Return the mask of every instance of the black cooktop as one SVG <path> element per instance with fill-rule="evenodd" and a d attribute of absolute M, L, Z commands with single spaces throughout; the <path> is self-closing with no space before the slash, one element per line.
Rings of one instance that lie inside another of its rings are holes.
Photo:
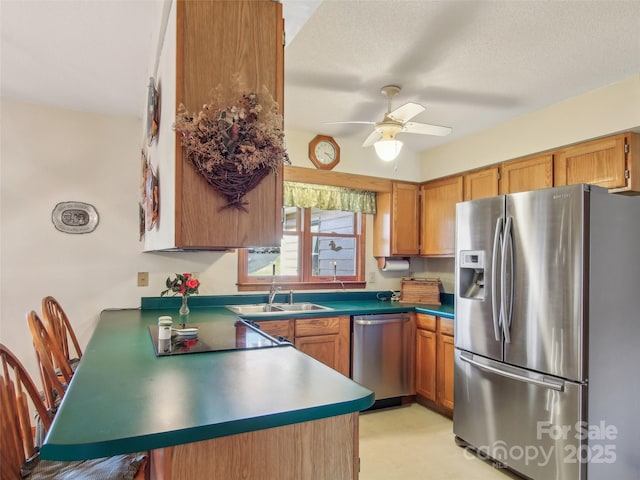
<path fill-rule="evenodd" d="M 234 323 L 225 321 L 187 324 L 185 328 L 198 328 L 197 335 L 181 335 L 172 330 L 171 339 L 163 340 L 158 340 L 158 325 L 148 326 L 156 356 L 163 356 L 210 352 L 278 347 L 289 344 L 285 342 L 279 342 L 243 320 L 239 320 Z M 174 325 L 174 328 L 182 328 L 182 325 Z"/>

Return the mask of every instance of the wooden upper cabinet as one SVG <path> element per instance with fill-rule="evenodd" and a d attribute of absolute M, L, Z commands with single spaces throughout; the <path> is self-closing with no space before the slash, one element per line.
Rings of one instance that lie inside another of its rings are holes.
<path fill-rule="evenodd" d="M 626 133 L 587 142 L 564 148 L 556 152 L 554 168 L 555 186 L 583 183 L 592 184 L 607 188 L 613 191 L 638 191 L 640 187 L 640 181 L 636 165 L 639 151 L 637 134 Z"/>
<path fill-rule="evenodd" d="M 553 177 L 554 159 L 553 154 L 544 154 L 508 162 L 502 163 L 502 173 L 500 179 L 500 194 L 507 194 L 533 190 L 554 187 Z"/>
<path fill-rule="evenodd" d="M 176 106 L 183 103 L 189 111 L 198 113 L 209 100 L 212 90 L 220 84 L 231 105 L 239 99 L 232 93 L 231 76 L 236 72 L 247 90 L 262 94 L 262 86 L 266 87 L 282 109 L 284 102 L 284 56 L 282 4 L 268 0 L 254 1 L 242 0 L 230 2 L 210 1 L 178 1 L 176 7 Z M 226 208 L 226 199 L 205 181 L 189 163 L 176 136 L 176 175 L 175 212 L 175 242 L 176 248 L 223 248 L 279 245 L 282 234 L 282 167 L 262 180 L 258 186 L 246 195 L 246 212 L 233 208 Z M 173 122 L 174 118 L 164 118 L 163 122 Z M 161 192 L 161 198 L 171 192 Z"/>
<path fill-rule="evenodd" d="M 453 256 L 455 252 L 455 207 L 457 202 L 463 201 L 463 176 L 456 176 L 428 182 L 421 186 L 421 220 L 420 224 L 421 256 Z"/>
<path fill-rule="evenodd" d="M 474 200 L 487 197 L 495 196 L 499 194 L 499 167 L 495 166 L 464 174 L 464 200 Z"/>
<path fill-rule="evenodd" d="M 377 196 L 377 210 L 374 219 L 374 238 L 373 251 L 374 257 L 400 256 L 417 255 L 419 250 L 419 185 L 410 183 L 393 182 L 392 192 L 380 192 Z"/>

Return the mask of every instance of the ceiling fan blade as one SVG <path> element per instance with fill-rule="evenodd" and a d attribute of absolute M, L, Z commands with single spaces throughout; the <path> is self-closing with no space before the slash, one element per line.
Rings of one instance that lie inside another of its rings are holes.
<path fill-rule="evenodd" d="M 404 123 L 425 110 L 423 106 L 415 103 L 409 102 L 399 107 L 393 111 L 387 114 L 387 116 L 394 120 Z"/>
<path fill-rule="evenodd" d="M 407 122 L 404 126 L 403 131 L 409 133 L 415 133 L 420 134 L 440 136 L 444 136 L 448 135 L 452 132 L 452 128 L 450 127 L 436 125 L 421 123 L 411 122 Z"/>
<path fill-rule="evenodd" d="M 376 129 L 367 137 L 362 146 L 367 147 L 372 145 L 376 142 L 382 138 L 382 132 L 381 132 L 377 129 Z"/>
<path fill-rule="evenodd" d="M 375 125 L 376 123 L 377 122 L 367 121 L 341 121 L 337 122 L 324 122 L 322 123 L 327 125 L 331 124 L 360 124 Z"/>

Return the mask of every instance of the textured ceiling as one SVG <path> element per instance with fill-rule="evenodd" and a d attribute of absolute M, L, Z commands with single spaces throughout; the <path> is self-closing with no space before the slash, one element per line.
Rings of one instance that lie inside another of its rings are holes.
<path fill-rule="evenodd" d="M 285 123 L 291 128 L 365 140 L 370 130 L 369 126 L 323 125 L 323 122 L 354 120 L 381 120 L 386 110 L 386 102 L 379 92 L 384 84 L 398 84 L 403 91 L 394 99 L 393 108 L 409 101 L 422 104 L 427 109 L 414 120 L 453 127 L 453 134 L 447 137 L 400 134 L 399 139 L 418 151 L 458 138 L 568 98 L 615 82 L 640 71 L 640 1 L 571 2 L 485 1 L 327 1 L 323 2 L 286 50 Z"/>
<path fill-rule="evenodd" d="M 284 8 L 289 40 L 285 53 L 285 120 L 287 128 L 364 141 L 371 129 L 367 125 L 328 125 L 324 122 L 357 120 L 381 121 L 387 103 L 378 91 L 387 83 L 403 87 L 392 107 L 411 101 L 424 105 L 427 109 L 413 120 L 453 127 L 453 134 L 447 137 L 401 134 L 408 148 L 421 151 L 580 94 L 640 73 L 640 1 L 502 1 L 340 0 L 284 0 Z M 144 111 L 149 65 L 156 47 L 153 31 L 160 21 L 165 0 L 0 0 L 1 32 L 1 96 L 99 113 L 141 116 Z"/>

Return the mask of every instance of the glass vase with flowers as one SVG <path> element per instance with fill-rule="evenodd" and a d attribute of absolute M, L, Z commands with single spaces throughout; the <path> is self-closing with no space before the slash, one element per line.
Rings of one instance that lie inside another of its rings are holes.
<path fill-rule="evenodd" d="M 167 289 L 161 292 L 161 297 L 172 292 L 174 296 L 178 294 L 182 296 L 182 301 L 179 313 L 182 318 L 190 313 L 190 311 L 187 298 L 191 295 L 198 294 L 198 291 L 200 284 L 199 280 L 193 277 L 192 273 L 184 273 L 180 274 L 176 273 L 174 278 L 167 277 L 166 284 Z M 183 325 L 185 323 L 183 319 L 182 321 Z"/>

